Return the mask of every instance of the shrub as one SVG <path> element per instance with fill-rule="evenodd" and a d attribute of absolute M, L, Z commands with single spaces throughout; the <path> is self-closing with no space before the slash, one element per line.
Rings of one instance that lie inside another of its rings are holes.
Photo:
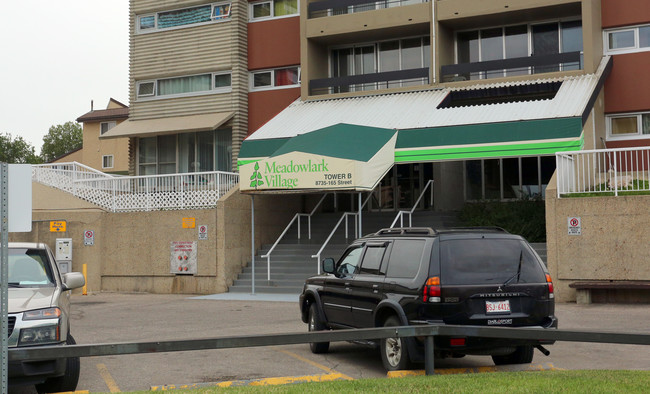
<path fill-rule="evenodd" d="M 522 236 L 530 242 L 546 242 L 545 209 L 545 204 L 543 200 L 539 199 L 525 199 L 508 202 L 492 201 L 483 201 L 472 203 L 466 203 L 459 215 L 459 220 L 466 226 L 495 226 L 500 227 L 513 234 L 517 234 Z"/>

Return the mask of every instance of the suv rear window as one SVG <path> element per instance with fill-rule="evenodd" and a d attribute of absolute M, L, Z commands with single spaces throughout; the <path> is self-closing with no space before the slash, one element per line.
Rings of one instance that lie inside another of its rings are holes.
<path fill-rule="evenodd" d="M 545 275 L 537 259 L 524 241 L 512 239 L 479 238 L 481 239 L 459 239 L 440 241 L 441 270 L 441 284 L 452 285 L 467 284 L 471 285 L 482 284 L 501 284 L 511 279 L 511 283 L 545 283 Z"/>
<path fill-rule="evenodd" d="M 422 258 L 425 244 L 425 240 L 401 240 L 399 239 L 394 241 L 387 270 L 387 277 L 396 278 L 414 278 L 418 272 Z"/>

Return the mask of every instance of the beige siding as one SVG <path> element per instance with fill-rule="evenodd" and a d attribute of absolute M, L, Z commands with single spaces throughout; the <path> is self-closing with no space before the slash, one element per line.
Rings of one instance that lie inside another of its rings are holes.
<path fill-rule="evenodd" d="M 248 2 L 244 0 L 232 1 L 231 21 L 221 22 L 144 34 L 136 34 L 136 16 L 149 13 L 211 3 L 210 1 L 180 0 L 131 0 L 130 19 L 130 81 L 129 85 L 130 109 L 129 119 L 135 120 L 231 111 L 236 113 L 229 123 L 233 133 L 233 160 L 236 161 L 241 143 L 247 132 L 247 98 L 248 90 L 247 43 Z M 221 71 L 232 70 L 232 91 L 228 93 L 200 95 L 196 96 L 153 100 L 137 101 L 135 95 L 136 81 Z"/>

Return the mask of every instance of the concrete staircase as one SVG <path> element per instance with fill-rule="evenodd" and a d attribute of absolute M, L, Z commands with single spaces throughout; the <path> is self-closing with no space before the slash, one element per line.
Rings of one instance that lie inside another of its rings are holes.
<path fill-rule="evenodd" d="M 306 220 L 303 219 L 301 240 L 297 240 L 297 228 L 295 224 L 276 247 L 271 255 L 270 274 L 271 281 L 267 280 L 267 259 L 259 257 L 265 255 L 272 245 L 265 245 L 256 253 L 255 264 L 255 293 L 262 293 L 299 294 L 307 277 L 317 274 L 319 262 L 311 256 L 317 253 L 343 213 L 319 213 L 312 216 L 312 240 L 307 239 Z M 412 226 L 418 227 L 447 228 L 457 226 L 458 222 L 455 213 L 443 212 L 422 211 L 413 213 Z M 354 224 L 353 218 L 348 218 L 348 239 L 345 238 L 345 221 L 341 224 L 325 249 L 321 254 L 321 259 L 328 257 L 338 259 L 348 244 L 355 239 Z M 373 233 L 380 229 L 390 227 L 397 213 L 396 212 L 362 212 L 362 226 L 363 234 Z M 230 287 L 228 292 L 250 293 L 252 289 L 252 266 L 250 262 Z M 404 226 L 408 225 L 406 217 Z"/>

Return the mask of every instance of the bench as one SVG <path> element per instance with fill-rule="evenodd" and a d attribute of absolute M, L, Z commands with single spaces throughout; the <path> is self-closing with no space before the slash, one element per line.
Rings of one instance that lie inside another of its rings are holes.
<path fill-rule="evenodd" d="M 581 281 L 570 283 L 568 287 L 576 289 L 576 304 L 588 304 L 592 303 L 592 291 L 597 290 L 613 291 L 620 290 L 650 290 L 650 281 L 622 281 L 607 280 L 603 281 Z"/>

